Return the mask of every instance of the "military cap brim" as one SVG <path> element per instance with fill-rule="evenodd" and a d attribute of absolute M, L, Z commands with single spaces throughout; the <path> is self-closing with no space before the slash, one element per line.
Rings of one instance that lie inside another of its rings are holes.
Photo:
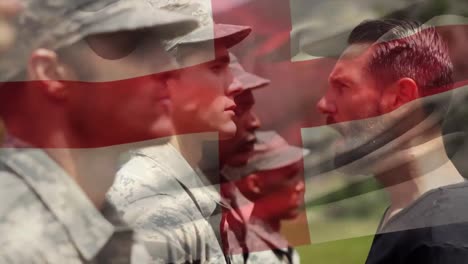
<path fill-rule="evenodd" d="M 214 25 L 204 26 L 199 28 L 181 38 L 176 42 L 171 44 L 167 49 L 171 49 L 178 45 L 185 45 L 201 43 L 211 41 L 213 41 L 217 44 L 223 45 L 227 48 L 230 48 L 236 45 L 242 41 L 251 33 L 252 29 L 247 26 L 234 25 L 224 24 L 212 24 Z"/>
<path fill-rule="evenodd" d="M 286 167 L 297 163 L 303 160 L 304 157 L 310 155 L 310 150 L 290 145 L 280 136 L 276 132 L 270 131 L 256 131 L 257 139 L 252 156 L 249 159 L 246 165 L 238 167 L 225 166 L 222 171 L 223 175 L 228 179 L 233 180 L 238 180 L 253 173 L 274 170 Z"/>

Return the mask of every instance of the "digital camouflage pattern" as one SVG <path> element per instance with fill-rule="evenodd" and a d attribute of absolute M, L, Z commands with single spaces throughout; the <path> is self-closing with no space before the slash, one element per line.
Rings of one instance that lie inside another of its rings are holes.
<path fill-rule="evenodd" d="M 152 5 L 157 8 L 190 16 L 195 18 L 199 24 L 199 27 L 193 31 L 167 41 L 165 46 L 167 50 L 171 50 L 183 45 L 199 43 L 203 43 L 209 45 L 214 45 L 214 40 L 220 40 L 229 48 L 237 44 L 247 37 L 251 32 L 251 27 L 246 26 L 223 24 L 216 24 L 213 20 L 213 15 L 211 5 L 211 0 L 146 0 Z"/>
<path fill-rule="evenodd" d="M 225 258 L 213 228 L 210 224 L 209 219 L 215 210 L 220 200 L 219 193 L 214 186 L 208 186 L 201 181 L 197 173 L 171 144 L 151 147 L 134 152 L 131 159 L 119 170 L 115 182 L 108 195 L 109 199 L 118 209 L 129 224 L 142 234 L 145 243 L 151 255 L 157 263 L 173 262 L 177 263 L 202 261 L 200 263 L 225 263 Z"/>
<path fill-rule="evenodd" d="M 0 151 L 0 191 L 2 198 L 0 209 L 0 263 L 148 263 L 149 256 L 143 245 L 135 242 L 133 231 L 119 220 L 115 210 L 109 205 L 104 206 L 103 211 L 99 212 L 78 185 L 42 150 L 26 148 L 14 148 L 8 146 Z"/>

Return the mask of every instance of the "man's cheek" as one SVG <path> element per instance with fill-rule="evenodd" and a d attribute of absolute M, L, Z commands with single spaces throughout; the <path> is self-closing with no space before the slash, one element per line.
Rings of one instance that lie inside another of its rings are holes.
<path fill-rule="evenodd" d="M 361 94 L 361 95 L 353 97 L 353 101 L 352 102 L 349 106 L 350 106 L 347 110 L 349 114 L 353 117 L 349 121 L 368 118 L 377 115 L 379 111 L 376 109 L 378 109 L 379 101 L 378 99 L 368 94 Z M 368 95 L 368 97 L 365 96 Z"/>

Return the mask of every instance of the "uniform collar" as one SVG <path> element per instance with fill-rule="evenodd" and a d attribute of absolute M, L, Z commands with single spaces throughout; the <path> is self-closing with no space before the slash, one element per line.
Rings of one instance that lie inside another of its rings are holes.
<path fill-rule="evenodd" d="M 246 223 L 251 216 L 254 208 L 254 203 L 249 200 L 244 196 L 233 182 L 228 181 L 223 184 L 222 198 L 225 203 L 229 205 L 229 209 L 234 213 L 233 215 L 240 221 Z"/>
<path fill-rule="evenodd" d="M 247 238 L 246 240 L 247 246 L 251 252 L 256 251 L 263 251 L 269 249 L 286 250 L 290 246 L 288 242 L 279 232 L 273 231 L 267 223 L 260 219 L 252 217 L 247 224 Z"/>
<path fill-rule="evenodd" d="M 171 177 L 175 179 L 190 192 L 190 194 L 200 208 L 201 212 L 204 217 L 208 217 L 212 215 L 221 199 L 218 189 L 219 186 L 214 186 L 203 182 L 205 177 L 199 168 L 192 168 L 179 151 L 170 143 L 165 143 L 167 144 L 149 147 L 137 150 L 136 153 L 146 156 L 163 166 L 169 169 Z"/>
<path fill-rule="evenodd" d="M 54 161 L 42 150 L 30 148 L 22 148 L 22 144 L 17 148 L 10 148 L 14 146 L 18 147 L 14 140 L 10 139 L 7 144 L 7 148 L 0 150 L 0 161 L 22 178 L 37 195 L 49 210 L 54 214 L 57 219 L 67 230 L 70 237 L 74 244 L 81 254 L 84 259 L 89 260 L 93 259 L 104 246 L 110 238 L 114 232 L 114 226 L 108 221 L 103 216 L 97 209 L 73 179 Z"/>

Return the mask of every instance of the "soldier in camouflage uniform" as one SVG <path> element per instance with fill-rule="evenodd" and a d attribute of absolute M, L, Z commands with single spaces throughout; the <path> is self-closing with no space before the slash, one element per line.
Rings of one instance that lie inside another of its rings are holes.
<path fill-rule="evenodd" d="M 280 233 L 280 221 L 296 218 L 303 200 L 304 188 L 304 180 L 301 173 L 303 156 L 309 154 L 308 150 L 303 149 L 289 145 L 284 139 L 274 132 L 257 132 L 257 142 L 254 147 L 253 152 L 244 166 L 233 167 L 226 164 L 222 171 L 223 176 L 235 184 L 236 188 L 229 190 L 230 197 L 233 210 L 226 212 L 225 218 L 227 223 L 224 236 L 229 246 L 230 254 L 239 254 L 243 252 L 245 263 L 299 263 L 299 256 Z"/>
<path fill-rule="evenodd" d="M 217 135 L 226 138 L 233 136 L 236 128 L 232 120 L 235 104 L 233 98 L 240 89 L 236 86 L 231 86 L 233 78 L 228 67 L 230 61 L 228 49 L 243 40 L 250 32 L 250 28 L 241 26 L 213 24 L 209 1 L 177 0 L 155 0 L 150 2 L 158 7 L 195 16 L 201 25 L 197 30 L 185 36 L 166 42 L 166 48 L 173 53 L 183 68 L 179 74 L 179 78 L 170 81 L 169 87 L 173 89 L 174 108 L 173 115 L 174 124 L 178 135 L 169 144 L 142 149 L 134 152 L 131 160 L 124 165 L 118 173 L 115 183 L 109 194 L 109 198 L 123 214 L 125 220 L 141 230 L 150 253 L 154 256 L 166 255 L 166 262 L 183 263 L 225 263 L 225 258 L 213 228 L 219 229 L 219 222 L 211 225 L 211 217 L 220 203 L 220 195 L 217 186 L 211 185 L 205 172 L 206 167 L 200 163 L 203 145 L 208 141 L 217 140 Z M 209 167 L 218 165 L 217 151 L 209 153 L 211 157 Z M 219 132 L 217 133 L 196 133 L 198 132 Z"/>
<path fill-rule="evenodd" d="M 230 67 L 235 77 L 237 84 L 242 88 L 242 92 L 235 97 L 236 106 L 236 114 L 233 120 L 236 124 L 237 128 L 236 135 L 231 139 L 220 141 L 219 146 L 220 165 L 221 169 L 224 165 L 237 166 L 245 166 L 249 158 L 253 153 L 253 147 L 257 140 L 255 131 L 260 128 L 261 123 L 253 108 L 255 101 L 253 92 L 268 85 L 270 81 L 254 74 L 247 72 L 239 62 L 237 58 L 231 52 L 231 62 Z M 221 193 L 224 203 L 228 205 L 222 212 L 222 220 L 220 228 L 224 251 L 231 259 L 233 263 L 245 263 L 244 255 L 240 252 L 234 252 L 229 247 L 240 248 L 237 246 L 229 245 L 226 234 L 235 235 L 242 235 L 243 230 L 227 230 L 230 226 L 226 218 L 227 214 L 232 214 L 233 218 L 228 218 L 238 222 L 241 229 L 247 217 L 244 210 L 238 210 L 237 206 L 233 201 L 246 199 L 238 190 L 234 183 L 226 179 L 218 172 L 216 173 L 222 177 Z M 230 237 L 232 242 L 235 237 Z"/>
<path fill-rule="evenodd" d="M 119 219 L 115 209 L 104 200 L 105 194 L 113 180 L 118 161 L 118 153 L 129 146 L 94 148 L 103 145 L 108 146 L 125 142 L 129 143 L 142 137 L 155 137 L 172 129 L 165 121 L 169 113 L 163 110 L 161 93 L 166 93 L 165 78 L 155 75 L 148 78 L 143 77 L 121 83 L 117 81 L 97 84 L 76 81 L 115 79 L 115 76 L 105 75 L 104 65 L 111 65 L 111 71 L 129 72 L 137 66 L 133 64 L 139 51 L 161 41 L 168 31 L 178 30 L 182 35 L 196 27 L 196 21 L 187 17 L 151 8 L 147 5 L 131 1 L 79 0 L 22 0 L 23 9 L 21 14 L 15 21 L 18 31 L 18 44 L 5 53 L 0 62 L 0 80 L 4 82 L 0 88 L 0 114 L 4 119 L 7 130 L 7 137 L 4 147 L 0 152 L 0 192 L 2 196 L 0 211 L 0 263 L 148 263 L 151 259 L 143 244 L 137 242 L 137 235 Z M 153 49 L 143 50 L 157 54 L 156 59 L 170 63 L 146 70 L 154 72 L 176 66 L 169 55 L 156 45 Z M 144 33 L 145 41 L 129 43 L 129 34 Z M 134 126 L 131 119 L 141 118 L 149 122 L 144 126 Z M 152 95 L 151 104 L 138 104 L 145 102 L 145 96 Z M 125 128 L 125 132 L 111 131 L 118 126 Z M 80 71 L 91 69 L 92 76 Z M 120 85 L 131 85 L 129 89 L 123 89 Z M 124 115 L 125 111 L 140 115 Z M 112 54 L 113 60 L 104 58 Z M 140 64 L 140 69 L 150 65 Z M 113 88 L 110 95 L 108 87 Z"/>

